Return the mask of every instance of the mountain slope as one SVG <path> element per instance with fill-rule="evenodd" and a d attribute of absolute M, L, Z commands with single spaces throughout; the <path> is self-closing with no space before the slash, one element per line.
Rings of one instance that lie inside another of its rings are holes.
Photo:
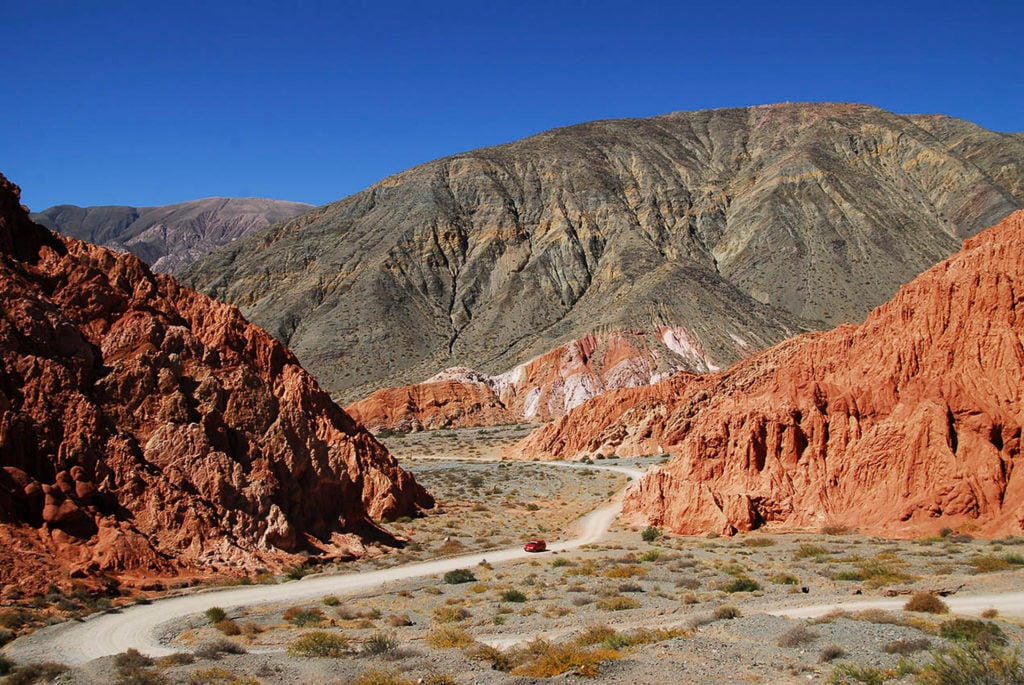
<path fill-rule="evenodd" d="M 238 310 L 191 291 L 168 276 L 154 275 L 138 258 L 57 235 L 32 222 L 18 202 L 19 189 L 0 175 L 0 502 L 0 585 L 38 591 L 48 583 L 108 574 L 140 579 L 179 574 L 233 573 L 282 563 L 308 553 L 342 557 L 362 553 L 364 541 L 394 541 L 371 520 L 414 514 L 433 500 L 378 442 L 337 407 L 284 346 L 242 318 Z"/>
<path fill-rule="evenodd" d="M 310 210 L 314 206 L 302 203 L 256 198 L 206 198 L 199 200 L 164 206 L 139 208 L 123 206 L 78 207 L 73 205 L 58 205 L 30 215 L 34 221 L 65 235 L 134 254 L 150 264 L 154 272 L 175 273 L 216 248 L 270 225 Z"/>
<path fill-rule="evenodd" d="M 451 366 L 467 366 L 492 376 L 594 331 L 678 327 L 719 368 L 801 330 L 860 319 L 914 276 L 955 251 L 961 239 L 1024 205 L 1024 137 L 986 131 L 970 123 L 942 117 L 906 117 L 861 105 L 789 104 L 672 114 L 650 119 L 595 122 L 547 132 L 511 144 L 472 151 L 423 165 L 384 180 L 362 192 L 221 248 L 183 272 L 193 287 L 235 305 L 289 346 L 336 397 L 350 402 L 382 387 L 419 382 Z"/>
<path fill-rule="evenodd" d="M 600 454 L 676 453 L 667 465 L 647 475 L 626 501 L 625 512 L 682 533 L 733 532 L 772 523 L 801 527 L 833 522 L 871 533 L 907 536 L 934 533 L 947 526 L 993 535 L 1024 533 L 1024 457 L 1021 452 L 1024 397 L 1024 212 L 1016 212 L 998 225 L 966 241 L 961 251 L 904 286 L 891 301 L 872 312 L 863 324 L 797 337 L 734 365 L 727 373 L 703 376 L 684 374 L 646 388 L 611 392 L 572 411 L 558 422 L 533 432 L 517 449 L 522 456 L 570 458 Z"/>

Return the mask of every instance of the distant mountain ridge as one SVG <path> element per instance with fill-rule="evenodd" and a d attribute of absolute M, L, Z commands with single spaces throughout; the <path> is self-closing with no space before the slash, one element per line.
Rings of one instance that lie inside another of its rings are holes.
<path fill-rule="evenodd" d="M 184 271 L 183 278 L 198 289 L 233 304 L 289 346 L 340 402 L 356 401 L 381 388 L 418 383 L 449 367 L 468 367 L 493 377 L 594 331 L 674 329 L 690 357 L 681 368 L 722 367 L 801 331 L 860 319 L 916 275 L 956 251 L 962 239 L 1024 206 L 1024 135 L 990 132 L 971 123 L 937 115 L 903 116 L 860 104 L 784 104 L 759 107 L 675 113 L 655 118 L 596 122 L 550 131 L 517 142 L 440 159 L 387 178 L 364 191 L 220 248 Z"/>
<path fill-rule="evenodd" d="M 31 215 L 33 220 L 59 233 L 136 255 L 145 261 L 158 273 L 175 273 L 216 248 L 267 226 L 310 210 L 314 205 L 272 199 L 211 197 L 198 200 L 155 207 L 105 206 L 80 207 L 73 205 L 58 205 Z"/>

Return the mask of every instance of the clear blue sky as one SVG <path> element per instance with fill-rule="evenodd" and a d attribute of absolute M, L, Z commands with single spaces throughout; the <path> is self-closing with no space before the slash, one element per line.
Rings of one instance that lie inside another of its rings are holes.
<path fill-rule="evenodd" d="M 580 1 L 366 2 L 206 2 L 2 0 L 0 14 L 4 98 L 0 113 L 0 170 L 23 187 L 23 201 L 36 211 L 58 203 L 156 205 L 214 195 L 276 197 L 320 204 L 344 197 L 390 174 L 431 159 L 583 121 L 785 101 L 855 101 L 903 113 L 944 112 L 1001 131 L 1024 131 L 1024 2 L 1007 0 L 808 2 L 584 2 Z"/>

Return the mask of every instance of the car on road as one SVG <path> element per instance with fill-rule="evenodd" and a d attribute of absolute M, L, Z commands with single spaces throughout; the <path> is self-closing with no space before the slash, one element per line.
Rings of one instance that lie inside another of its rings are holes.
<path fill-rule="evenodd" d="M 529 552 L 542 552 L 546 550 L 546 542 L 543 540 L 531 540 L 524 545 L 524 551 Z"/>

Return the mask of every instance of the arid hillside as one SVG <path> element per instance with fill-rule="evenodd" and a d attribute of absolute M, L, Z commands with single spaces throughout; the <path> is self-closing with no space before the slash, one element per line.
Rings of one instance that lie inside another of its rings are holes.
<path fill-rule="evenodd" d="M 9 590 L 38 591 L 51 582 L 63 586 L 74 578 L 118 577 L 129 582 L 176 575 L 234 574 L 259 567 L 277 568 L 306 554 L 343 558 L 361 555 L 369 541 L 394 542 L 374 520 L 414 514 L 433 500 L 378 442 L 337 407 L 284 346 L 244 319 L 238 310 L 187 289 L 168 276 L 154 275 L 138 258 L 60 236 L 32 222 L 19 202 L 19 189 L 0 176 L 0 554 L 0 586 Z"/>
<path fill-rule="evenodd" d="M 722 367 L 804 330 L 860 320 L 913 277 L 957 251 L 961 240 L 1024 206 L 1024 136 L 987 131 L 970 123 L 941 116 L 903 116 L 859 104 L 784 104 L 759 107 L 676 113 L 649 119 L 594 122 L 550 131 L 510 144 L 472 151 L 425 164 L 383 180 L 364 191 L 227 245 L 184 271 L 184 278 L 197 289 L 232 304 L 287 345 L 336 398 L 348 404 L 382 388 L 419 383 L 450 367 L 467 367 L 492 377 L 594 332 L 637 329 L 651 336 L 666 326 L 678 330 L 695 353 L 677 365 L 695 371 Z"/>
<path fill-rule="evenodd" d="M 610 392 L 575 409 L 559 421 L 534 432 L 513 450 L 521 457 L 574 459 L 598 456 L 673 453 L 671 462 L 646 476 L 625 503 L 633 517 L 683 533 L 744 531 L 767 525 L 803 527 L 834 523 L 877 535 L 914 536 L 950 527 L 986 535 L 1024 533 L 1024 465 L 1021 461 L 1021 435 L 1024 418 L 1024 212 L 1017 212 L 996 226 L 966 241 L 961 251 L 903 287 L 891 301 L 872 312 L 863 324 L 797 337 L 739 363 L 722 374 L 699 376 L 683 373 L 650 387 Z"/>

